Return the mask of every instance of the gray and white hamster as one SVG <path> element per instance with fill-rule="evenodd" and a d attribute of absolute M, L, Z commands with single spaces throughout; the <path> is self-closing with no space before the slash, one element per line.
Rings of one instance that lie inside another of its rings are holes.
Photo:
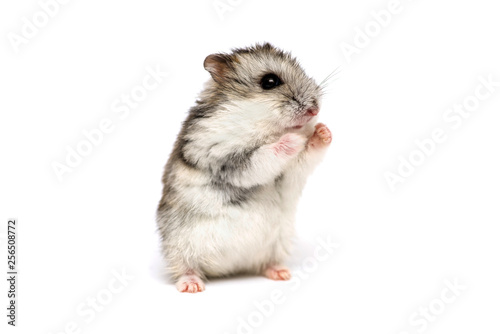
<path fill-rule="evenodd" d="M 157 210 L 157 222 L 162 241 L 163 254 L 179 292 L 200 292 L 205 289 L 204 280 L 209 277 L 217 277 L 240 273 L 261 274 L 273 280 L 288 280 L 291 272 L 282 264 L 290 251 L 294 228 L 296 206 L 307 177 L 322 158 L 331 141 L 331 133 L 325 125 L 317 122 L 323 88 L 309 77 L 291 55 L 266 42 L 247 48 L 234 49 L 231 53 L 212 54 L 205 58 L 204 67 L 212 75 L 183 124 L 163 175 L 163 194 Z"/>

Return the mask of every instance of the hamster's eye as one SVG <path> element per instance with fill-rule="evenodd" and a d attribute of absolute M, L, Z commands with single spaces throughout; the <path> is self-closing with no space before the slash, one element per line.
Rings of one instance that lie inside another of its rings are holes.
<path fill-rule="evenodd" d="M 261 80 L 261 87 L 265 90 L 269 90 L 274 88 L 282 84 L 282 83 L 278 76 L 272 73 L 271 73 L 263 76 L 263 77 Z"/>

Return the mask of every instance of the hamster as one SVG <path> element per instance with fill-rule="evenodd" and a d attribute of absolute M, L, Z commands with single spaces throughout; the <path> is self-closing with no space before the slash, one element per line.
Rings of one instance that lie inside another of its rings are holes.
<path fill-rule="evenodd" d="M 323 89 L 306 74 L 294 57 L 266 42 L 247 48 L 233 49 L 231 53 L 217 53 L 205 57 L 204 66 L 211 76 L 183 124 L 165 168 L 163 178 L 163 194 L 157 210 L 157 221 L 163 254 L 178 291 L 192 293 L 204 291 L 206 278 L 242 273 L 259 274 L 274 280 L 288 280 L 291 276 L 289 270 L 283 263 L 290 251 L 293 236 L 296 207 L 307 177 L 325 154 L 332 137 L 328 128 L 317 121 Z"/>

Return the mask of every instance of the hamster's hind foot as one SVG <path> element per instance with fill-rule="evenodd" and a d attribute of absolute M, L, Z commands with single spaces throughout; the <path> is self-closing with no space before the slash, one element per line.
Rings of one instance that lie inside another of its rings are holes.
<path fill-rule="evenodd" d="M 200 277 L 193 273 L 187 273 L 179 278 L 176 284 L 176 286 L 179 292 L 183 292 L 194 293 L 201 292 L 205 290 L 205 286 L 203 281 Z"/>
<path fill-rule="evenodd" d="M 273 280 L 288 280 L 291 278 L 291 274 L 288 268 L 284 266 L 280 265 L 271 265 L 266 268 L 263 273 L 265 277 L 266 277 Z"/>

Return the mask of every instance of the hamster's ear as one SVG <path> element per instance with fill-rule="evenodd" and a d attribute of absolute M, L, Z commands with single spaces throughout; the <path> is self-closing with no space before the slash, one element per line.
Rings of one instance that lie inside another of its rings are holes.
<path fill-rule="evenodd" d="M 205 58 L 204 64 L 204 68 L 209 72 L 214 80 L 219 83 L 223 81 L 227 73 L 230 68 L 230 60 L 228 56 L 223 54 L 211 54 Z"/>

